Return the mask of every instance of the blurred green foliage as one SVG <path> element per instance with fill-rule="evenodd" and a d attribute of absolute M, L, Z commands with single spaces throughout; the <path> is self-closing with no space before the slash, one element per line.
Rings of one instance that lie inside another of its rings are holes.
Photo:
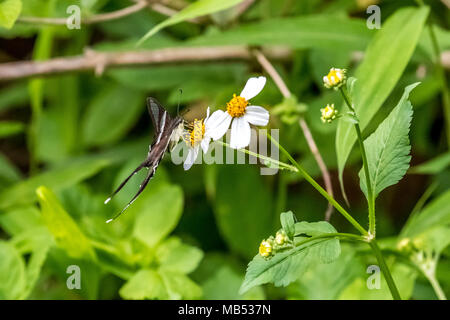
<path fill-rule="evenodd" d="M 312 226 L 324 219 L 327 203 L 300 176 L 282 170 L 276 176 L 260 176 L 259 165 L 196 165 L 188 172 L 171 163 L 167 154 L 146 190 L 118 220 L 110 224 L 104 222 L 122 209 L 136 191 L 143 176 L 137 174 L 106 207 L 103 203 L 108 195 L 146 155 L 153 130 L 145 106 L 146 96 L 156 97 L 174 115 L 179 102 L 191 111 L 185 117 L 191 119 L 205 112 L 207 105 L 214 109 L 223 108 L 228 98 L 239 90 L 250 76 L 264 73 L 255 60 L 183 63 L 108 69 L 100 76 L 84 72 L 0 83 L 0 299 L 374 299 L 391 299 L 383 279 L 380 290 L 367 290 L 367 266 L 377 262 L 367 247 L 351 242 L 338 243 L 340 254 L 326 264 L 317 263 L 317 256 L 310 255 L 307 263 L 301 264 L 301 276 L 284 288 L 262 285 L 240 292 L 248 262 L 256 255 L 260 241 L 280 229 L 279 214 L 291 209 L 300 221 L 310 221 Z M 341 202 L 338 177 L 341 173 L 354 216 L 366 227 L 367 217 L 363 194 L 359 188 L 358 173 L 361 167 L 358 153 L 351 149 L 355 139 L 348 133 L 350 123 L 322 125 L 319 109 L 330 102 L 344 105 L 339 95 L 322 87 L 322 77 L 332 67 L 348 68 L 348 73 L 357 77 L 355 91 L 365 137 L 369 136 L 393 109 L 408 84 L 422 82 L 410 95 L 414 113 L 410 131 L 412 167 L 401 182 L 382 193 L 377 202 L 377 234 L 403 298 L 436 299 L 435 293 L 420 269 L 419 253 L 431 254 L 436 264 L 436 276 L 446 295 L 450 296 L 449 201 L 450 169 L 442 101 L 442 84 L 433 64 L 434 52 L 425 21 L 433 22 L 442 52 L 450 49 L 449 11 L 441 1 L 426 1 L 431 7 L 419 8 L 414 1 L 309 0 L 305 1 L 257 0 L 241 15 L 238 6 L 226 8 L 225 1 L 202 0 L 184 14 L 169 18 L 148 8 L 122 18 L 70 30 L 65 27 L 21 22 L 19 17 L 67 17 L 66 8 L 72 4 L 80 5 L 83 17 L 114 11 L 134 4 L 126 0 L 2 0 L 0 4 L 0 60 L 4 62 L 29 59 L 38 60 L 83 54 L 86 48 L 106 52 L 227 45 L 246 45 L 270 49 L 287 48 L 293 51 L 290 59 L 274 61 L 274 65 L 296 98 L 286 102 L 270 79 L 261 94 L 251 102 L 273 110 L 269 126 L 280 129 L 280 141 L 321 184 L 320 173 L 296 119 L 304 115 L 332 176 L 336 198 Z M 382 30 L 371 30 L 366 27 L 366 7 L 377 3 L 381 9 Z M 81 289 L 69 290 L 66 285 L 69 265 L 79 265 L 81 272 Z M 343 218 L 334 212 L 329 227 L 344 232 L 353 231 Z M 169 7 L 179 11 L 195 1 L 165 1 Z M 136 43 L 149 31 L 151 35 L 137 48 Z M 398 245 L 404 238 L 412 245 L 399 249 Z M 258 279 L 257 285 L 270 281 Z M 198 18 L 195 23 L 184 20 Z"/>

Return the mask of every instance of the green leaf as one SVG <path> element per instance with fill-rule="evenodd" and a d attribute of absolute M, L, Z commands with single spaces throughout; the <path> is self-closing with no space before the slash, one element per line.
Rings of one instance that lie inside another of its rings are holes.
<path fill-rule="evenodd" d="M 158 261 L 160 268 L 165 270 L 170 271 L 178 272 L 183 274 L 187 274 L 191 272 L 196 269 L 203 257 L 203 252 L 199 249 L 195 247 L 182 243 L 180 239 L 174 237 L 165 241 L 159 245 L 156 251 L 156 257 Z"/>
<path fill-rule="evenodd" d="M 411 148 L 408 134 L 409 134 L 413 111 L 411 103 L 408 99 L 410 92 L 420 83 L 415 83 L 405 88 L 404 94 L 397 105 L 383 122 L 378 127 L 364 142 L 366 151 L 371 184 L 375 199 L 381 191 L 390 186 L 395 184 L 402 179 L 409 167 L 411 156 L 409 155 Z M 368 197 L 365 173 L 363 168 L 359 171 L 360 181 L 360 186 L 367 198 Z"/>
<path fill-rule="evenodd" d="M 270 282 L 277 286 L 285 286 L 301 277 L 313 264 L 330 263 L 337 259 L 340 254 L 340 247 L 339 240 L 335 238 L 318 238 L 296 237 L 295 242 L 295 247 L 285 251 L 275 253 L 273 257 L 266 259 L 258 254 L 253 259 L 248 266 L 245 278 L 239 293 L 243 293 L 255 286 Z M 336 233 L 336 229 L 328 223 L 323 221 L 314 223 L 302 222 L 296 223 L 296 235 L 299 234 L 320 236 L 329 233 Z"/>
<path fill-rule="evenodd" d="M 168 294 L 160 275 L 154 270 L 144 269 L 137 272 L 133 277 L 128 280 L 125 284 L 119 291 L 120 296 L 125 299 L 139 300 L 144 299 L 168 299 Z"/>
<path fill-rule="evenodd" d="M 257 170 L 258 169 L 243 165 L 236 165 L 232 166 L 221 166 L 218 169 L 216 197 L 214 211 L 220 232 L 231 249 L 246 257 L 251 257 L 255 254 L 257 246 L 260 242 L 272 229 L 272 199 L 270 191 Z"/>
<path fill-rule="evenodd" d="M 181 216 L 183 209 L 183 191 L 179 186 L 173 185 L 164 185 L 154 190 L 149 189 L 147 193 L 141 195 L 128 210 L 130 214 L 136 213 L 136 218 L 133 232 L 133 236 L 141 240 L 150 247 L 153 247 L 171 232 L 177 224 Z"/>
<path fill-rule="evenodd" d="M 136 121 L 144 109 L 146 111 L 144 95 L 140 92 L 122 87 L 123 86 L 115 85 L 106 88 L 97 95 L 89 106 L 82 121 L 82 131 L 83 141 L 86 145 L 91 146 L 101 145 L 115 142 L 124 136 Z"/>
<path fill-rule="evenodd" d="M 53 235 L 58 246 L 65 250 L 70 257 L 77 258 L 82 258 L 95 259 L 95 253 L 90 243 L 89 239 L 85 236 L 76 223 L 60 204 L 54 194 L 47 187 L 39 187 L 36 192 L 38 197 L 44 222 L 49 230 Z"/>
<path fill-rule="evenodd" d="M 26 285 L 25 263 L 18 251 L 9 243 L 4 241 L 0 241 L 0 299 L 3 300 L 18 299 L 25 289 Z"/>
<path fill-rule="evenodd" d="M 411 217 L 404 228 L 401 233 L 403 237 L 408 237 L 419 234 L 427 230 L 435 227 L 449 225 L 450 223 L 450 191 L 447 191 L 435 199 L 425 207 L 422 211 Z"/>
<path fill-rule="evenodd" d="M 0 153 L 0 181 L 1 185 L 14 183 L 19 181 L 21 177 L 21 174 L 18 168 L 15 167 L 4 155 Z"/>
<path fill-rule="evenodd" d="M 38 209 L 34 206 L 28 206 L 26 207 L 21 207 L 15 208 L 6 212 L 0 215 L 0 224 L 3 230 L 4 230 L 11 235 L 17 235 L 21 234 L 27 230 L 32 228 L 44 226 L 43 220 Z"/>
<path fill-rule="evenodd" d="M 22 1 L 20 0 L 5 0 L 0 3 L 0 26 L 10 29 L 12 28 L 22 9 Z"/>
<path fill-rule="evenodd" d="M 246 73 L 248 67 L 242 63 L 230 63 L 213 62 L 206 64 L 200 64 L 196 63 L 181 65 L 172 65 L 145 67 L 116 69 L 107 72 L 112 78 L 125 86 L 139 90 L 172 90 L 181 86 L 186 93 L 181 96 L 183 100 L 185 94 L 189 96 L 193 91 L 197 91 L 203 88 L 203 95 L 208 96 L 212 90 L 216 91 L 223 90 L 224 86 L 237 82 L 236 79 L 241 79 Z M 175 94 L 175 105 L 180 98 L 178 90 L 174 90 Z"/>
<path fill-rule="evenodd" d="M 202 298 L 208 300 L 253 300 L 251 299 L 261 300 L 265 298 L 263 289 L 260 287 L 255 287 L 246 292 L 243 296 L 239 294 L 239 289 L 242 283 L 243 279 L 242 273 L 237 271 L 225 262 L 217 266 L 213 275 L 209 276 L 206 281 L 202 284 L 203 294 Z"/>
<path fill-rule="evenodd" d="M 285 212 L 281 213 L 280 218 L 282 227 L 286 234 L 290 239 L 293 239 L 295 235 L 295 217 L 292 211 L 287 211 L 289 212 Z"/>
<path fill-rule="evenodd" d="M 15 135 L 23 132 L 25 127 L 25 126 L 22 122 L 12 121 L 1 121 L 0 124 L 0 139 L 3 138 Z"/>
<path fill-rule="evenodd" d="M 342 246 L 341 256 L 330 264 L 320 264 L 308 270 L 296 283 L 292 284 L 287 288 L 289 299 L 322 300 L 330 300 L 337 299 L 342 290 L 348 286 L 355 278 L 359 276 L 360 271 L 363 267 L 360 261 L 355 255 L 355 250 L 349 246 Z"/>
<path fill-rule="evenodd" d="M 26 180 L 20 182 L 1 192 L 0 195 L 0 209 L 5 209 L 14 205 L 33 203 L 36 199 L 35 191 L 39 186 L 44 185 L 56 191 L 63 189 L 87 178 L 95 174 L 107 165 L 109 164 L 109 161 L 102 159 L 91 159 L 87 158 L 65 163 L 64 165 L 41 174 L 38 174 Z"/>
<path fill-rule="evenodd" d="M 185 299 L 189 300 L 196 299 L 200 298 L 202 294 L 201 288 L 194 282 L 190 278 L 183 274 L 163 269 L 160 269 L 158 272 L 160 275 L 166 288 L 168 294 L 168 298 L 172 300 L 176 300 Z"/>
<path fill-rule="evenodd" d="M 408 173 L 417 174 L 425 174 L 434 175 L 441 172 L 450 166 L 450 152 L 446 152 L 426 162 L 411 168 Z"/>
<path fill-rule="evenodd" d="M 26 105 L 28 98 L 29 100 L 28 93 L 28 88 L 24 83 L 20 82 L 8 86 L 0 90 L 0 111 L 4 112 L 5 111 L 11 109 L 15 107 Z"/>
<path fill-rule="evenodd" d="M 397 11 L 383 23 L 383 28 L 377 32 L 366 51 L 364 60 L 355 72 L 355 77 L 359 80 L 355 83 L 354 92 L 352 97 L 360 122 L 361 130 L 365 129 L 395 86 L 413 54 L 429 12 L 427 7 L 420 8 L 405 8 Z M 337 125 L 336 140 L 336 148 L 340 183 L 343 187 L 342 175 L 345 165 L 356 140 L 356 134 L 352 124 L 341 120 Z"/>
<path fill-rule="evenodd" d="M 138 45 L 142 44 L 144 41 L 162 29 L 175 24 L 188 20 L 220 11 L 227 9 L 236 5 L 244 0 L 230 0 L 226 1 L 220 0 L 198 0 L 191 4 L 186 7 L 182 10 L 177 13 L 154 27 L 148 32 L 139 40 Z"/>
<path fill-rule="evenodd" d="M 31 293 L 40 275 L 42 267 L 47 257 L 48 252 L 50 247 L 48 244 L 43 246 L 39 247 L 32 251 L 26 269 L 26 287 L 24 291 L 21 296 L 21 299 L 26 299 Z"/>
<path fill-rule="evenodd" d="M 295 236 L 304 235 L 313 237 L 329 233 L 337 233 L 336 229 L 329 223 L 325 221 L 313 222 L 310 223 L 305 221 L 295 223 Z M 320 248 L 317 248 L 318 257 L 322 263 L 330 263 L 336 259 L 340 254 L 340 245 L 338 239 L 332 239 L 334 240 L 329 240 L 321 245 Z"/>
<path fill-rule="evenodd" d="M 364 20 L 356 19 L 351 19 L 337 15 L 310 15 L 290 18 L 275 18 L 247 24 L 243 24 L 230 30 L 203 35 L 188 42 L 189 45 L 203 46 L 220 45 L 287 45 L 292 48 L 298 49 L 313 48 L 319 48 L 332 49 L 333 51 L 346 50 L 364 50 L 372 36 L 373 32 L 367 28 Z"/>

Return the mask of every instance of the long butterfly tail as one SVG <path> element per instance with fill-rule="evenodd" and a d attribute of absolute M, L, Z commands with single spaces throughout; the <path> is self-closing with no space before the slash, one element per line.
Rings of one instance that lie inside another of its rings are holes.
<path fill-rule="evenodd" d="M 140 186 L 139 190 L 138 191 L 128 204 L 117 214 L 112 218 L 106 221 L 106 223 L 109 223 L 116 219 L 133 203 L 142 192 L 145 188 L 155 173 L 157 165 L 154 165 L 149 171 L 146 177 Z"/>
<path fill-rule="evenodd" d="M 129 175 L 109 197 L 105 200 L 104 204 L 107 204 L 112 198 L 115 195 L 120 191 L 131 178 L 133 176 L 143 168 L 146 167 L 147 161 L 147 160 L 142 163 Z"/>

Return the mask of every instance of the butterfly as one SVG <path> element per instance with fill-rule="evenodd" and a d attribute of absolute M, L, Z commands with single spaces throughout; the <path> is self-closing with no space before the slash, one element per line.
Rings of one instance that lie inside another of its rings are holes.
<path fill-rule="evenodd" d="M 169 114 L 156 99 L 149 97 L 147 100 L 147 108 L 151 118 L 155 131 L 155 139 L 149 147 L 149 151 L 147 157 L 119 186 L 104 203 L 107 204 L 112 198 L 116 194 L 121 190 L 130 179 L 133 176 L 142 169 L 147 168 L 148 172 L 144 180 L 141 184 L 136 194 L 124 208 L 115 216 L 107 221 L 108 223 L 114 220 L 118 217 L 135 201 L 145 188 L 151 179 L 155 174 L 156 170 L 166 151 L 173 145 L 177 143 L 184 133 L 184 121 L 182 117 L 178 116 L 172 118 Z"/>

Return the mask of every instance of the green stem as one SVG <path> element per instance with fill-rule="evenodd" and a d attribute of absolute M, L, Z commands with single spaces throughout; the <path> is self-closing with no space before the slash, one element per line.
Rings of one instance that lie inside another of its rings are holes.
<path fill-rule="evenodd" d="M 370 176 L 367 158 L 366 152 L 359 123 L 359 122 L 354 124 L 361 152 L 362 159 L 367 189 L 367 196 L 369 216 L 369 233 L 373 236 L 375 236 L 375 228 L 376 224 L 375 213 L 375 199 L 370 178 Z M 340 91 L 349 109 L 353 112 L 355 117 L 357 117 L 356 113 L 353 107 L 347 91 L 345 86 L 340 87 Z"/>
<path fill-rule="evenodd" d="M 446 296 L 444 292 L 436 278 L 434 274 L 430 275 L 424 272 L 425 275 L 428 280 L 432 286 L 435 293 L 439 300 L 447 300 Z"/>
<path fill-rule="evenodd" d="M 381 270 L 383 273 L 388 286 L 394 300 L 401 300 L 401 298 L 397 288 L 391 274 L 382 254 L 380 249 L 376 241 L 374 239 L 369 242 L 369 243 L 373 251 L 380 266 Z"/>
<path fill-rule="evenodd" d="M 328 233 L 330 234 L 325 234 L 317 236 L 312 237 L 305 240 L 312 239 L 322 238 L 333 237 L 337 237 L 343 239 L 355 240 L 358 241 L 367 242 L 367 241 L 364 237 L 357 235 L 349 233 Z M 299 235 L 295 235 L 294 237 L 301 236 L 304 234 L 297 234 Z M 299 242 L 299 244 L 303 244 L 303 242 Z"/>
<path fill-rule="evenodd" d="M 288 164 L 260 154 L 251 151 L 246 149 L 232 149 L 244 153 L 245 153 L 261 159 L 277 165 L 281 169 L 286 169 L 290 170 L 294 172 L 298 172 L 297 168 Z M 232 148 L 229 144 L 219 140 L 217 141 L 215 141 L 215 142 L 227 147 Z"/>
<path fill-rule="evenodd" d="M 343 208 L 332 196 L 328 194 L 326 190 L 324 189 L 308 174 L 300 164 L 296 162 L 294 158 L 268 133 L 266 133 L 267 137 L 277 146 L 282 153 L 286 155 L 290 162 L 297 168 L 299 173 L 323 196 L 335 207 L 337 211 L 341 213 L 363 236 L 368 236 L 368 232 Z"/>

